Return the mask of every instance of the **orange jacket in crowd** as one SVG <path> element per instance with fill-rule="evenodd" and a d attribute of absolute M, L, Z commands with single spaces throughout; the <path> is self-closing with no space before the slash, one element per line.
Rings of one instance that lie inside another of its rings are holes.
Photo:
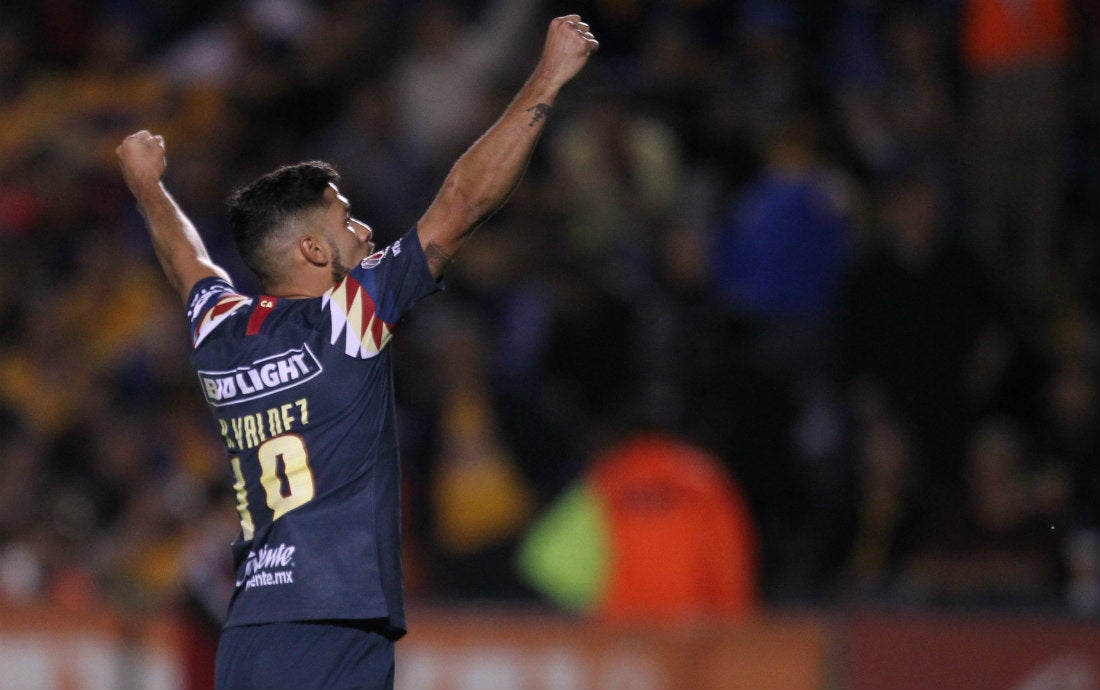
<path fill-rule="evenodd" d="M 590 470 L 589 480 L 603 508 L 609 528 L 610 549 L 608 575 L 602 599 L 596 603 L 592 614 L 607 619 L 661 619 L 740 614 L 752 609 L 757 597 L 758 560 L 755 527 L 744 497 L 716 458 L 697 448 L 669 436 L 644 434 L 627 440 L 598 458 Z"/>

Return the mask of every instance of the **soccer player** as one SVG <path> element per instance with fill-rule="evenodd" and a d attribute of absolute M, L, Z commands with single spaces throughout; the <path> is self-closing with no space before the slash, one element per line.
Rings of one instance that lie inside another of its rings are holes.
<path fill-rule="evenodd" d="M 338 175 L 326 163 L 310 162 L 282 167 L 254 181 L 230 197 L 230 224 L 238 251 L 261 280 L 264 295 L 237 293 L 226 272 L 211 261 L 198 233 L 161 181 L 167 166 L 163 139 L 144 130 L 127 137 L 117 149 L 123 176 L 145 219 L 159 263 L 189 310 L 193 365 L 229 452 L 242 531 L 233 545 L 236 586 L 218 648 L 215 677 L 219 690 L 393 688 L 395 642 L 406 630 L 399 552 L 399 470 L 389 341 L 395 324 L 419 299 L 437 290 L 445 268 L 478 224 L 500 207 L 519 181 L 561 87 L 581 70 L 599 44 L 578 14 L 552 20 L 536 68 L 502 115 L 454 164 L 436 197 L 417 224 L 394 244 L 375 252 L 370 226 L 350 216 L 348 201 L 337 190 Z"/>

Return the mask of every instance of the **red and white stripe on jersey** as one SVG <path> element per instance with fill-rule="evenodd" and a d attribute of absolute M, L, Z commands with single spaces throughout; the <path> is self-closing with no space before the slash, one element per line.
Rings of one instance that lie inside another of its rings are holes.
<path fill-rule="evenodd" d="M 337 345 L 342 336 L 344 353 L 350 356 L 364 359 L 374 357 L 386 346 L 392 335 L 393 325 L 378 317 L 374 300 L 358 281 L 349 276 L 324 295 L 325 304 L 329 307 L 331 322 L 331 344 Z"/>
<path fill-rule="evenodd" d="M 210 308 L 206 312 L 196 326 L 193 335 L 193 347 L 197 348 L 202 341 L 224 320 L 239 309 L 251 303 L 252 299 L 244 295 L 232 293 L 222 297 Z"/>

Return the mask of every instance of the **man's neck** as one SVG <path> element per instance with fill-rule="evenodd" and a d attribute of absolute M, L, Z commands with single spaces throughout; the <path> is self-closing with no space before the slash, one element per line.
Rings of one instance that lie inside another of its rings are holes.
<path fill-rule="evenodd" d="M 311 299 L 321 297 L 335 285 L 330 281 L 323 282 L 319 281 L 310 282 L 302 282 L 266 285 L 264 287 L 265 294 L 282 299 Z"/>

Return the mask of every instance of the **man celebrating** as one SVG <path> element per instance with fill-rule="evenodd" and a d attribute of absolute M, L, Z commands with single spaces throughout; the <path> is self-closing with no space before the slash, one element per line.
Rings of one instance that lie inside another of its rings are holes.
<path fill-rule="evenodd" d="M 399 466 L 389 341 L 395 324 L 421 298 L 437 290 L 445 267 L 477 226 L 503 204 L 520 179 L 560 89 L 581 70 L 599 43 L 577 14 L 553 19 L 535 70 L 497 122 L 455 163 L 430 207 L 406 235 L 381 251 L 374 251 L 371 227 L 351 216 L 349 202 L 338 192 L 338 174 L 324 162 L 308 162 L 279 168 L 238 191 L 230 199 L 230 226 L 241 258 L 260 277 L 264 295 L 244 295 L 235 290 L 226 272 L 212 262 L 198 233 L 161 182 L 166 166 L 163 138 L 144 131 L 131 135 L 117 149 L 124 178 L 146 221 L 159 263 L 188 308 L 194 365 L 229 452 L 242 531 L 233 546 L 236 587 L 218 649 L 215 678 L 219 689 L 393 688 L 395 642 L 405 631 L 400 555 Z"/>

